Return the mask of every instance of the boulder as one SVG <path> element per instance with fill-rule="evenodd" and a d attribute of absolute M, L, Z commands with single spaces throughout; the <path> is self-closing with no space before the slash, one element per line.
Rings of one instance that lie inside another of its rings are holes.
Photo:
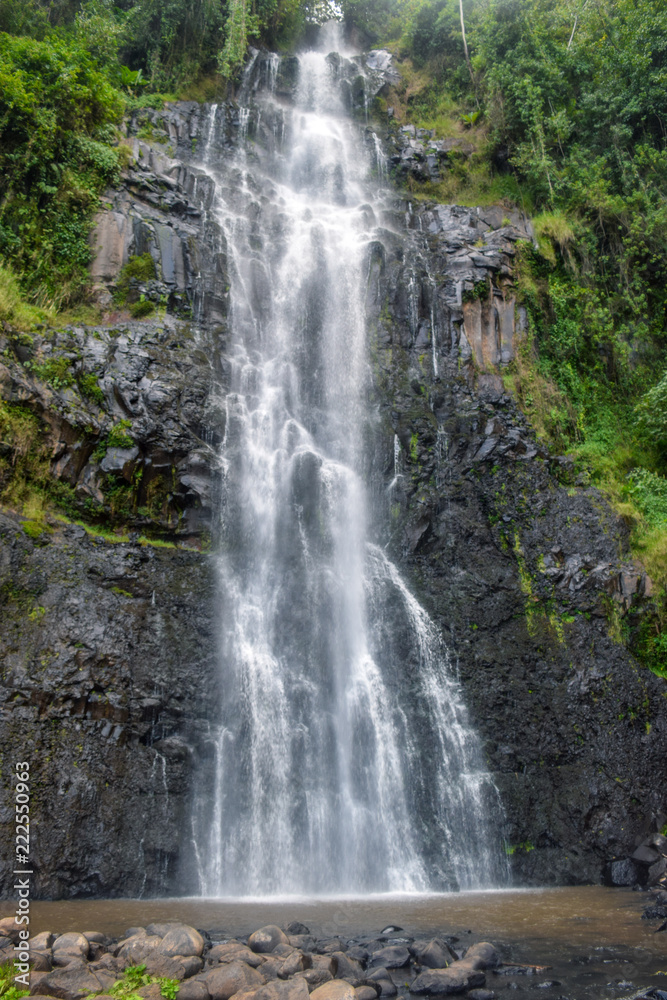
<path fill-rule="evenodd" d="M 310 955 L 304 955 L 300 950 L 296 950 L 284 960 L 278 974 L 279 978 L 285 979 L 299 972 L 303 972 L 312 967 L 312 959 Z"/>
<path fill-rule="evenodd" d="M 176 922 L 167 922 L 161 923 L 157 922 L 146 925 L 146 934 L 153 936 L 163 937 L 176 927 L 182 926 Z"/>
<path fill-rule="evenodd" d="M 122 968 L 143 964 L 148 958 L 162 942 L 162 938 L 155 935 L 148 935 L 144 933 L 132 936 L 125 941 L 116 949 L 115 953 L 122 963 Z"/>
<path fill-rule="evenodd" d="M 163 1000 L 160 985 L 157 983 L 152 983 L 136 990 L 136 995 L 142 998 L 142 1000 Z"/>
<path fill-rule="evenodd" d="M 337 937 L 336 938 L 326 939 L 318 943 L 318 949 L 321 953 L 330 954 L 339 951 L 346 951 L 346 944 L 341 938 Z"/>
<path fill-rule="evenodd" d="M 51 948 L 55 939 L 55 935 L 48 931 L 44 931 L 29 939 L 29 945 L 31 949 L 43 950 L 49 948 Z"/>
<path fill-rule="evenodd" d="M 106 953 L 97 960 L 90 966 L 94 969 L 101 969 L 108 970 L 114 973 L 122 973 L 124 966 L 120 960 L 109 953 Z"/>
<path fill-rule="evenodd" d="M 652 847 L 647 845 L 641 845 L 631 854 L 631 859 L 640 863 L 651 866 L 661 857 L 659 851 Z"/>
<path fill-rule="evenodd" d="M 617 860 L 610 863 L 607 871 L 607 881 L 614 886 L 632 886 L 638 883 L 642 878 L 643 873 L 640 869 L 640 864 L 629 858 L 625 859 Z"/>
<path fill-rule="evenodd" d="M 166 933 L 156 948 L 157 952 L 169 957 L 178 956 L 194 956 L 198 957 L 202 955 L 204 948 L 204 941 L 201 935 L 193 928 L 186 925 L 178 925 Z"/>
<path fill-rule="evenodd" d="M 409 964 L 410 956 L 408 948 L 402 945 L 392 945 L 375 951 L 371 957 L 371 962 L 373 966 L 381 966 L 388 969 L 393 968 L 401 968 Z"/>
<path fill-rule="evenodd" d="M 19 937 L 20 925 L 16 924 L 14 917 L 7 917 L 0 919 L 0 936 L 10 938 L 15 943 L 19 941 Z"/>
<path fill-rule="evenodd" d="M 30 978 L 30 989 L 37 988 L 37 984 L 41 982 L 49 973 L 43 971 L 31 973 Z"/>
<path fill-rule="evenodd" d="M 271 954 L 273 958 L 274 957 L 279 956 L 277 957 L 285 958 L 293 953 L 295 949 L 292 945 L 288 943 L 278 943 L 273 950 Z"/>
<path fill-rule="evenodd" d="M 468 992 L 467 995 L 468 1000 L 497 1000 L 497 993 L 491 990 L 483 988 L 475 989 Z"/>
<path fill-rule="evenodd" d="M 343 952 L 334 952 L 331 957 L 333 962 L 334 976 L 339 979 L 344 979 L 352 982 L 355 986 L 360 985 L 365 976 L 364 971 L 360 963 L 350 958 Z"/>
<path fill-rule="evenodd" d="M 261 974 L 265 982 L 278 979 L 284 963 L 284 960 L 280 957 L 275 957 L 270 956 L 263 964 L 261 968 Z"/>
<path fill-rule="evenodd" d="M 648 869 L 647 878 L 647 884 L 650 886 L 656 884 L 663 874 L 664 875 L 667 870 L 667 858 L 661 856 L 660 859 Z"/>
<path fill-rule="evenodd" d="M 234 961 L 227 964 L 217 966 L 203 973 L 197 977 L 199 981 L 204 982 L 212 1000 L 227 1000 L 241 990 L 262 985 L 263 979 L 257 971 L 241 961 Z"/>
<path fill-rule="evenodd" d="M 415 942 L 409 949 L 415 960 L 420 966 L 428 968 L 446 968 L 452 961 L 456 961 L 458 957 L 446 943 L 442 939 L 434 938 L 426 942 Z"/>
<path fill-rule="evenodd" d="M 88 958 L 90 947 L 88 940 L 84 935 L 77 932 L 72 932 L 63 934 L 55 939 L 52 948 L 53 964 L 59 966 L 65 966 L 70 964 L 74 960 Z"/>
<path fill-rule="evenodd" d="M 82 960 L 72 962 L 65 968 L 57 969 L 35 981 L 35 976 L 31 977 L 31 995 L 43 995 L 59 998 L 59 1000 L 80 1000 L 93 994 L 103 993 L 110 990 L 117 978 L 114 974 L 102 969 L 93 970 Z"/>
<path fill-rule="evenodd" d="M 178 996 L 178 1000 L 210 1000 L 210 995 L 205 983 L 200 981 L 191 979 L 182 983 L 179 987 Z"/>
<path fill-rule="evenodd" d="M 232 961 L 242 961 L 254 968 L 262 965 L 265 960 L 261 955 L 257 954 L 245 945 L 235 941 L 231 941 L 217 945 L 210 949 L 206 956 L 206 962 L 210 965 L 228 963 Z"/>
<path fill-rule="evenodd" d="M 490 942 L 478 942 L 466 950 L 464 957 L 465 963 L 474 963 L 473 967 L 477 969 L 496 969 L 500 964 L 500 957 L 495 947 Z"/>
<path fill-rule="evenodd" d="M 387 969 L 385 968 L 377 968 L 366 975 L 366 979 L 363 985 L 370 985 L 379 987 L 379 997 L 393 997 L 397 995 L 397 989 Z"/>
<path fill-rule="evenodd" d="M 411 994 L 419 996 L 436 996 L 457 994 L 485 984 L 485 978 L 484 973 L 465 966 L 461 966 L 457 963 L 445 969 L 430 969 L 419 974 L 409 987 Z"/>
<path fill-rule="evenodd" d="M 355 1000 L 374 1000 L 378 995 L 378 987 L 367 985 L 363 985 L 354 989 L 355 996 Z"/>
<path fill-rule="evenodd" d="M 103 944 L 107 940 L 105 935 L 101 932 L 97 931 L 87 931 L 82 933 L 90 943 L 94 943 Z"/>
<path fill-rule="evenodd" d="M 304 980 L 298 977 L 288 981 L 276 981 L 265 985 L 255 990 L 246 990 L 238 994 L 236 1000 L 308 1000 L 308 988 Z"/>
<path fill-rule="evenodd" d="M 310 930 L 303 924 L 297 921 L 293 921 L 288 924 L 286 928 L 286 933 L 289 935 L 310 935 Z"/>
<path fill-rule="evenodd" d="M 331 972 L 325 969 L 312 968 L 300 974 L 310 989 L 314 989 L 333 979 L 333 976 Z"/>
<path fill-rule="evenodd" d="M 335 973 L 335 964 L 331 955 L 324 955 L 312 954 L 311 959 L 312 964 L 310 968 L 314 969 L 326 971 L 330 973 L 333 977 Z"/>
<path fill-rule="evenodd" d="M 50 972 L 53 966 L 51 950 L 38 950 L 30 947 L 30 961 L 33 972 Z"/>
<path fill-rule="evenodd" d="M 254 932 L 248 939 L 248 946 L 254 952 L 262 954 L 273 952 L 277 945 L 282 944 L 289 945 L 288 938 L 278 926 L 274 925 L 267 925 Z"/>
<path fill-rule="evenodd" d="M 311 995 L 316 1000 L 355 1000 L 355 990 L 349 983 L 339 980 L 333 980 L 322 985 L 315 989 Z"/>
<path fill-rule="evenodd" d="M 304 952 L 311 952 L 315 950 L 316 944 L 315 939 L 309 935 L 289 935 L 288 938 L 289 944 L 298 949 Z"/>
<path fill-rule="evenodd" d="M 178 956 L 172 957 L 160 954 L 157 949 L 145 960 L 146 972 L 150 975 L 157 976 L 181 981 L 202 972 L 203 960 L 196 956 Z"/>

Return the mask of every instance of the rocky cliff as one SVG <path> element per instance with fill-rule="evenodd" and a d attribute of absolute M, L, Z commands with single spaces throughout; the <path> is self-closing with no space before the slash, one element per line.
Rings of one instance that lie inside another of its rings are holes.
<path fill-rule="evenodd" d="M 42 525 L 4 513 L 1 531 L 3 782 L 14 758 L 33 761 L 34 858 L 40 896 L 125 895 L 197 891 L 196 858 L 190 840 L 190 789 L 212 775 L 207 727 L 217 691 L 215 557 L 216 529 L 226 491 L 216 452 L 225 430 L 228 247 L 210 209 L 213 192 L 203 161 L 205 148 L 224 158 L 241 140 L 248 146 L 245 168 L 254 197 L 239 201 L 238 210 L 257 220 L 257 240 L 280 235 L 264 217 L 259 170 L 266 150 L 281 139 L 281 104 L 244 111 L 231 103 L 213 109 L 189 103 L 139 113 L 128 126 L 129 165 L 123 182 L 97 220 L 93 279 L 109 320 L 103 327 L 45 331 L 32 339 L 7 329 L 0 344 L 0 392 L 13 415 L 32 429 L 26 440 L 13 423 L 3 435 L 3 486 L 32 454 L 67 518 Z M 667 804 L 661 776 L 667 739 L 666 684 L 635 664 L 620 640 L 623 615 L 639 605 L 651 582 L 628 558 L 626 532 L 601 495 L 575 478 L 566 460 L 546 454 L 503 385 L 502 372 L 524 334 L 513 278 L 517 242 L 531 238 L 528 220 L 506 210 L 410 204 L 398 195 L 388 198 L 382 218 L 369 217 L 367 314 L 376 413 L 367 433 L 368 469 L 382 537 L 417 594 L 443 630 L 505 806 L 507 844 L 517 880 L 534 884 L 598 881 L 612 856 L 631 854 L 638 842 L 666 822 Z M 397 173 L 447 170 L 451 150 L 428 135 L 361 125 L 380 175 L 392 162 Z M 348 59 L 331 65 L 347 89 L 351 111 L 361 115 L 392 69 L 383 56 L 373 56 L 363 77 Z M 255 54 L 247 91 L 270 85 L 287 102 L 297 74 L 293 62 Z M 3 856 L 9 857 L 13 818 L 7 807 L 2 817 Z M 126 264 L 150 256 L 151 276 L 128 276 Z M 128 307 L 147 302 L 151 319 L 131 319 Z M 253 277 L 258 309 L 266 275 Z M 111 541 L 107 530 L 115 525 L 126 533 Z"/>

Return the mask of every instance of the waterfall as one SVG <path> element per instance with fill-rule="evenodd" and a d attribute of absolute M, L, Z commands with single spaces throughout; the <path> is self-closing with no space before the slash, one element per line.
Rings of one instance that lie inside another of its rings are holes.
<path fill-rule="evenodd" d="M 198 801 L 193 829 L 203 894 L 213 896 L 421 891 L 489 886 L 501 879 L 500 836 L 487 822 L 497 804 L 448 656 L 437 631 L 375 539 L 363 469 L 371 419 L 364 307 L 366 249 L 377 236 L 371 205 L 384 197 L 379 152 L 369 150 L 361 129 L 347 116 L 327 58 L 333 35 L 329 26 L 323 50 L 301 53 L 294 107 L 279 107 L 275 95 L 279 67 L 273 58 L 264 91 L 252 96 L 263 104 L 262 122 L 281 121 L 281 141 L 260 152 L 217 153 L 209 142 L 204 165 L 216 182 L 216 218 L 225 235 L 230 272 L 230 351 L 232 384 L 220 460 L 225 475 L 219 563 L 222 694 L 217 732 L 212 736 L 216 772 L 214 801 Z M 247 108 L 240 113 L 242 145 L 249 133 Z"/>

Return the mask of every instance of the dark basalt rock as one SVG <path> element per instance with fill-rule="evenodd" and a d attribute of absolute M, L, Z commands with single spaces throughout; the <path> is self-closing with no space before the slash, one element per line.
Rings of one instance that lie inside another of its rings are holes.
<path fill-rule="evenodd" d="M 33 338 L 32 355 L 42 366 L 71 352 L 73 359 L 70 369 L 71 386 L 56 387 L 40 378 L 20 360 L 20 342 L 13 336 L 0 334 L 0 393 L 5 401 L 27 407 L 40 418 L 45 446 L 51 451 L 51 474 L 70 489 L 73 504 L 83 515 L 117 519 L 141 531 L 157 529 L 163 536 L 195 539 L 211 531 L 214 498 L 220 484 L 214 444 L 224 435 L 225 416 L 218 396 L 226 381 L 226 363 L 220 353 L 222 343 L 198 340 L 190 327 L 167 318 L 162 324 L 122 323 L 116 328 L 78 328 Z M 119 427 L 128 442 L 119 447 L 108 443 L 108 435 Z M 96 396 L 91 399 L 80 388 L 89 378 L 95 382 Z M 123 508 L 118 512 L 119 487 L 127 494 Z"/>
<path fill-rule="evenodd" d="M 491 366 L 509 362 L 522 338 L 522 316 L 512 284 L 514 246 L 526 224 L 486 212 L 448 206 L 421 206 L 405 216 L 414 238 L 408 253 L 388 237 L 369 250 L 369 335 L 372 343 L 377 400 L 384 420 L 384 436 L 375 438 L 372 461 L 377 483 L 376 503 L 388 512 L 385 544 L 442 630 L 452 657 L 456 661 L 473 723 L 484 741 L 487 759 L 506 810 L 505 836 L 513 878 L 529 884 L 600 882 L 606 861 L 625 856 L 664 823 L 666 791 L 656 779 L 667 742 L 666 683 L 638 665 L 613 635 L 613 619 L 639 613 L 652 584 L 629 557 L 627 530 L 598 491 L 581 480 L 574 484 L 567 464 L 550 458 Z"/>
<path fill-rule="evenodd" d="M 4 664 L 0 698 L 3 751 L 13 760 L 30 760 L 34 877 L 31 885 L 37 898 L 164 894 L 181 884 L 191 887 L 195 875 L 182 851 L 181 829 L 190 812 L 190 771 L 199 764 L 201 780 L 206 780 L 206 725 L 217 683 L 216 639 L 209 609 L 215 592 L 214 571 L 209 558 L 199 552 L 106 541 L 74 525 L 62 526 L 34 541 L 25 535 L 17 518 L 0 513 L 0 661 Z M 12 896 L 12 826 L 4 817 L 1 880 L 3 895 Z M 3 770 L 3 782 L 12 779 L 9 769 Z"/>
<path fill-rule="evenodd" d="M 469 710 L 505 806 L 504 835 L 514 879 L 529 884 L 598 882 L 606 862 L 628 857 L 665 822 L 664 749 L 667 742 L 666 683 L 641 668 L 618 641 L 612 623 L 640 611 L 651 584 L 629 556 L 627 530 L 597 490 L 576 477 L 568 460 L 547 453 L 512 400 L 500 377 L 525 333 L 525 320 L 513 283 L 516 243 L 532 237 L 531 225 L 518 211 L 441 205 L 413 205 L 397 196 L 373 223 L 373 208 L 364 211 L 376 230 L 367 250 L 367 313 L 377 419 L 367 430 L 365 447 L 382 542 L 443 633 L 459 673 Z M 33 898 L 191 893 L 198 879 L 184 844 L 194 774 L 200 786 L 211 780 L 214 747 L 207 742 L 207 722 L 218 701 L 214 568 L 201 552 L 104 541 L 71 524 L 30 540 L 15 516 L 0 516 L 2 744 L 6 759 L 32 761 L 35 880 Z M 99 297 L 108 305 L 127 255 L 150 253 L 157 276 L 135 290 L 167 310 L 163 319 L 38 335 L 30 346 L 9 331 L 0 337 L 0 394 L 40 416 L 54 477 L 71 488 L 75 504 L 112 518 L 110 483 L 133 492 L 126 519 L 137 534 L 145 529 L 197 545 L 212 528 L 223 485 L 215 457 L 226 423 L 228 274 L 226 241 L 209 209 L 214 189 L 203 165 L 207 148 L 222 157 L 245 135 L 249 143 L 248 183 L 230 193 L 257 222 L 252 239 L 276 247 L 284 237 L 280 216 L 263 216 L 261 185 L 252 172 L 278 143 L 285 114 L 279 104 L 243 115 L 231 101 L 215 109 L 186 102 L 158 111 L 142 110 L 129 122 L 130 167 L 98 220 L 93 275 Z M 385 146 L 399 170 L 432 176 L 467 149 L 409 129 L 391 135 Z M 70 354 L 75 375 L 95 375 L 104 402 L 83 396 L 78 381 L 64 389 L 47 384 L 26 362 Z M 306 456 L 298 485 L 305 516 L 316 515 Z M 360 64 L 337 66 L 354 102 L 369 97 L 354 90 Z M 129 421 L 130 444 L 100 448 L 121 421 Z M 13 829 L 7 812 L 2 817 L 2 858 L 10 859 Z M 249 290 L 260 308 L 267 275 L 257 267 Z M 370 975 L 386 997 L 397 993 L 387 969 Z M 270 65 L 258 56 L 257 73 L 258 87 L 271 84 Z M 316 963 L 303 976 L 311 985 L 332 975 Z M 287 101 L 295 70 L 286 63 L 279 85 Z M 346 941 L 317 944 L 330 953 L 346 950 Z M 2 886 L 10 895 L 11 865 L 5 859 Z M 378 64 L 374 86 L 385 86 L 387 68 Z"/>

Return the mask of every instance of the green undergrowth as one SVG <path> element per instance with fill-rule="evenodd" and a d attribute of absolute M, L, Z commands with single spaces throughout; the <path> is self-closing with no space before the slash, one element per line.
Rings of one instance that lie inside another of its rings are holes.
<path fill-rule="evenodd" d="M 91 501 L 80 502 L 73 487 L 64 481 L 54 479 L 51 470 L 52 448 L 49 443 L 48 429 L 28 407 L 0 400 L 0 506 L 20 515 L 25 534 L 38 543 L 45 540 L 59 522 L 79 524 L 90 535 L 109 542 L 130 542 L 130 525 L 136 515 L 157 521 L 165 517 L 166 505 L 174 487 L 173 478 L 157 477 L 149 483 L 145 491 L 145 506 L 137 507 L 137 499 L 141 485 L 141 468 L 130 483 L 113 475 L 107 475 L 102 488 L 105 495 L 106 509 Z M 108 447 L 131 447 L 130 421 L 119 421 L 98 446 L 97 460 L 101 460 Z M 138 540 L 141 544 L 162 548 L 180 548 L 180 544 L 163 538 L 164 526 L 142 526 L 143 533 Z"/>
<path fill-rule="evenodd" d="M 120 308 L 127 307 L 134 318 L 139 319 L 145 318 L 154 314 L 156 310 L 155 304 L 138 291 L 138 286 L 155 278 L 156 274 L 155 264 L 149 252 L 142 255 L 130 257 L 127 264 L 121 269 L 116 285 L 114 296 L 114 301 Z"/>
<path fill-rule="evenodd" d="M 654 586 L 640 616 L 634 616 L 618 633 L 647 665 L 661 676 L 667 676 L 667 479 L 665 475 L 665 453 L 655 426 L 661 409 L 656 398 L 647 418 L 645 386 L 655 379 L 648 359 L 630 364 L 622 350 L 617 371 L 611 374 L 609 357 L 596 342 L 586 344 L 586 324 L 572 319 L 563 303 L 564 282 L 532 248 L 519 257 L 518 288 L 520 302 L 527 311 L 528 329 L 512 363 L 503 371 L 504 382 L 530 420 L 539 438 L 555 454 L 566 454 L 574 462 L 569 484 L 575 479 L 579 488 L 591 485 L 601 490 L 629 527 L 631 554 L 643 564 Z"/>
<path fill-rule="evenodd" d="M 0 1000 L 16 1000 L 29 994 L 29 990 L 16 985 L 15 980 L 16 970 L 13 962 L 6 962 L 0 966 Z"/>
<path fill-rule="evenodd" d="M 155 984 L 159 986 L 161 995 L 166 1000 L 175 1000 L 178 995 L 180 985 L 178 980 L 155 976 L 146 973 L 146 965 L 128 967 L 124 972 L 122 978 L 115 982 L 108 992 L 113 997 L 117 1000 L 142 1000 L 137 991 L 147 986 Z M 86 1000 L 94 1000 L 95 995 L 91 994 Z M 126 592 L 118 591 L 123 594 Z"/>
<path fill-rule="evenodd" d="M 667 171 L 665 57 L 667 50 L 667 8 L 657 0 L 602 0 L 573 12 L 566 0 L 484 0 L 480 3 L 427 0 L 423 4 L 398 3 L 382 39 L 397 54 L 403 78 L 387 99 L 400 123 L 435 129 L 437 138 L 459 138 L 461 151 L 451 155 L 438 185 L 408 181 L 411 197 L 466 204 L 517 206 L 533 218 L 534 241 L 518 246 L 514 276 L 518 305 L 528 327 L 514 362 L 503 372 L 506 384 L 551 452 L 571 457 L 575 470 L 564 478 L 570 488 L 599 487 L 628 525 L 632 555 L 642 562 L 653 582 L 653 593 L 620 621 L 619 634 L 651 669 L 667 677 Z M 464 52 L 460 18 L 464 16 L 469 57 Z"/>

